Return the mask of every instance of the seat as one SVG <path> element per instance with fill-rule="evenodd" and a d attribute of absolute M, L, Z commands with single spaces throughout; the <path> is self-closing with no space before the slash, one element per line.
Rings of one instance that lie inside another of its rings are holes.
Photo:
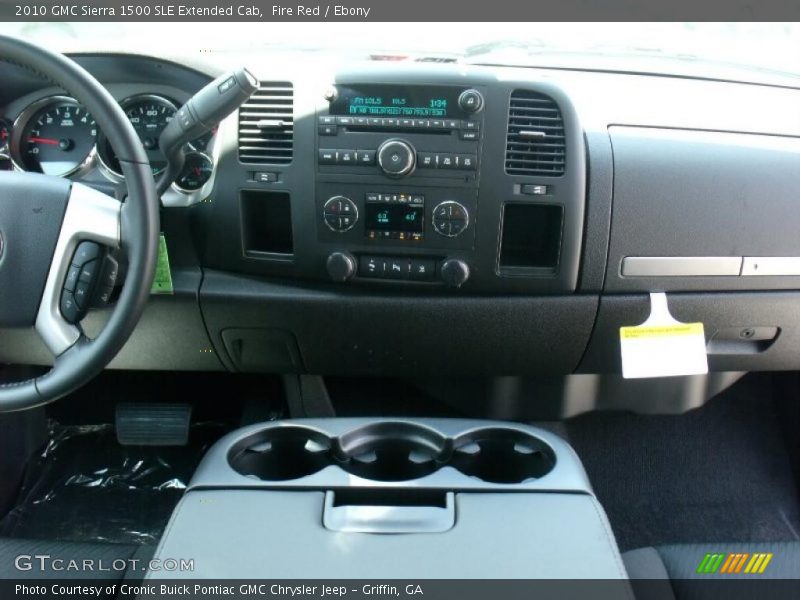
<path fill-rule="evenodd" d="M 624 553 L 622 557 L 630 579 L 634 580 L 634 590 L 637 600 L 673 600 L 731 597 L 737 592 L 751 594 L 757 588 L 765 598 L 800 598 L 800 541 L 796 542 L 681 544 L 642 548 Z M 707 555 L 722 555 L 715 558 Z"/>
<path fill-rule="evenodd" d="M 0 538 L 0 579 L 89 579 L 109 581 L 135 581 L 143 578 L 149 561 L 153 557 L 154 547 L 144 546 L 91 542 L 64 542 L 60 541 L 7 538 Z"/>

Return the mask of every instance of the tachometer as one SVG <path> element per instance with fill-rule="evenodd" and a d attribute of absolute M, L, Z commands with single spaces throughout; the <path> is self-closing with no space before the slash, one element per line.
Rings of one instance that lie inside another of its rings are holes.
<path fill-rule="evenodd" d="M 14 126 L 12 137 L 12 157 L 19 168 L 28 171 L 41 172 L 49 175 L 62 176 L 70 175 L 78 171 L 90 161 L 95 148 L 97 136 L 97 126 L 91 115 L 75 101 L 66 97 L 54 97 L 44 99 L 32 105 L 21 114 Z"/>
<path fill-rule="evenodd" d="M 146 151 L 154 175 L 160 174 L 166 166 L 166 160 L 159 148 L 159 137 L 174 116 L 177 110 L 176 106 L 169 100 L 160 96 L 152 95 L 141 95 L 127 99 L 121 103 L 122 108 L 133 126 Z M 118 177 L 122 176 L 119 160 L 107 140 L 103 138 L 99 145 L 99 155 L 104 166 Z"/>

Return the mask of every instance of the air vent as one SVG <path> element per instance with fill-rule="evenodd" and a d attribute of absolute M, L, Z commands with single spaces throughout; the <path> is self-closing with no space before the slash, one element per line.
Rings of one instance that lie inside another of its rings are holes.
<path fill-rule="evenodd" d="M 239 157 L 242 162 L 265 164 L 287 164 L 292 161 L 293 153 L 293 88 L 290 82 L 262 82 L 253 96 L 239 110 Z"/>
<path fill-rule="evenodd" d="M 505 168 L 507 173 L 514 175 L 549 176 L 559 176 L 564 174 L 566 154 L 564 125 L 561 113 L 555 102 L 549 96 L 526 90 L 517 90 L 512 93 L 510 101 Z"/>

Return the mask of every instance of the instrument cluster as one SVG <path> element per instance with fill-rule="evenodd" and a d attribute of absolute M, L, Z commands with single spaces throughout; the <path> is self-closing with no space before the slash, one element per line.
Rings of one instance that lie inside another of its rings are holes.
<path fill-rule="evenodd" d="M 73 98 L 62 95 L 53 95 L 36 100 L 21 110 L 14 120 L 0 116 L 0 170 L 14 170 L 34 172 L 63 177 L 79 177 L 95 168 L 112 182 L 121 183 L 124 179 L 119 161 L 110 142 L 98 127 L 92 115 Z M 159 147 L 159 137 L 180 107 L 171 99 L 157 94 L 136 94 L 123 99 L 120 104 L 142 143 L 150 162 L 154 177 L 160 175 L 167 166 L 166 159 Z M 193 194 L 202 188 L 212 177 L 214 165 L 210 153 L 215 137 L 216 129 L 186 145 L 186 163 L 182 172 L 173 185 L 175 191 L 186 194 Z"/>

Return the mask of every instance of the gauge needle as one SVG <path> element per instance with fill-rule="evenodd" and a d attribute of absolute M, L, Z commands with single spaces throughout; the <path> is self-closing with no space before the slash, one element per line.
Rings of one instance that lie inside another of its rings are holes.
<path fill-rule="evenodd" d="M 197 167 L 194 168 L 195 175 L 199 177 L 201 174 L 201 169 Z"/>
<path fill-rule="evenodd" d="M 54 139 L 46 138 L 35 137 L 31 137 L 27 140 L 30 142 L 51 145 L 58 145 L 59 141 Z"/>

